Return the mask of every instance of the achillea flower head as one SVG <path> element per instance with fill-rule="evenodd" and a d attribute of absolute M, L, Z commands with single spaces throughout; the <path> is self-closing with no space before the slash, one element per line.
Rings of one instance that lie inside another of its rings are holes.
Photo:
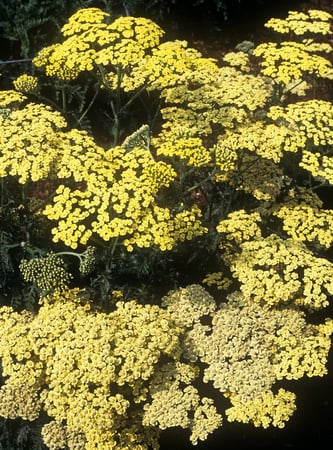
<path fill-rule="evenodd" d="M 36 92 L 38 88 L 38 78 L 34 76 L 24 74 L 16 78 L 13 82 L 14 86 L 17 91 L 24 93 Z"/>

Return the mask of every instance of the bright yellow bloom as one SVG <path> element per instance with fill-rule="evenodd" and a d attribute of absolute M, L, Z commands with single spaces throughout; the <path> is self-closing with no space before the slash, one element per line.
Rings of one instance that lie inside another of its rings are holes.
<path fill-rule="evenodd" d="M 285 19 L 280 19 L 274 18 L 269 20 L 265 25 L 268 28 L 270 28 L 279 33 L 288 33 L 292 32 L 299 36 L 309 33 L 314 34 L 319 34 L 324 35 L 331 34 L 330 26 L 330 22 L 333 18 L 331 14 L 325 11 L 311 9 L 306 12 L 290 11 Z"/>
<path fill-rule="evenodd" d="M 38 78 L 30 75 L 24 74 L 20 76 L 13 82 L 13 83 L 16 90 L 23 93 L 28 93 L 36 91 L 38 87 Z"/>

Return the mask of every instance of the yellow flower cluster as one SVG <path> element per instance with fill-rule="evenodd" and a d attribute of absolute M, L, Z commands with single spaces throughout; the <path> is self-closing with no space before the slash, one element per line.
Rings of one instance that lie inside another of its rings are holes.
<path fill-rule="evenodd" d="M 44 68 L 47 75 L 54 76 L 64 80 L 73 80 L 83 71 L 97 70 L 97 66 L 102 66 L 111 71 L 104 80 L 107 86 L 113 88 L 117 87 L 125 71 L 129 70 L 141 60 L 149 50 L 157 46 L 163 33 L 160 27 L 149 19 L 129 17 L 119 17 L 112 22 L 110 15 L 97 8 L 86 8 L 76 12 L 63 27 L 62 32 L 65 39 L 62 43 L 58 43 L 42 49 L 33 61 L 36 66 Z"/>
<path fill-rule="evenodd" d="M 267 115 L 271 119 L 278 123 L 284 123 L 289 129 L 293 130 L 292 139 L 296 140 L 297 144 L 302 150 L 301 160 L 299 166 L 308 171 L 320 180 L 324 179 L 331 183 L 333 179 L 333 159 L 329 154 L 325 154 L 327 148 L 333 144 L 333 115 L 332 104 L 327 101 L 314 99 L 303 102 L 296 102 L 285 107 L 275 106 L 271 107 Z"/>
<path fill-rule="evenodd" d="M 54 165 L 58 158 L 58 154 L 54 140 L 56 140 L 57 132 L 66 126 L 66 122 L 59 112 L 54 111 L 48 106 L 29 103 L 21 109 L 14 110 L 6 117 L 0 116 L 0 177 L 9 176 L 18 176 L 19 182 L 23 184 L 29 180 L 36 181 L 47 178 L 52 172 Z"/>
<path fill-rule="evenodd" d="M 53 253 L 50 253 L 45 256 L 28 260 L 23 259 L 20 264 L 19 268 L 23 278 L 27 282 L 32 282 L 44 293 L 52 291 L 57 288 L 61 290 L 67 288 L 71 277 L 69 273 L 67 272 L 63 261 L 60 257 Z"/>
<path fill-rule="evenodd" d="M 189 240 L 196 236 L 203 234 L 206 230 L 200 223 L 201 212 L 198 207 L 176 211 L 158 205 L 157 198 L 159 191 L 162 187 L 168 187 L 176 175 L 172 166 L 162 161 L 155 161 L 148 149 L 137 147 L 128 152 L 122 147 L 113 148 L 107 151 L 86 151 L 84 143 L 75 146 L 69 146 L 61 162 L 61 168 L 58 172 L 59 179 L 72 175 L 77 182 L 85 181 L 85 187 L 74 189 L 60 185 L 57 190 L 52 204 L 47 205 L 44 212 L 49 219 L 58 221 L 58 225 L 53 229 L 54 241 L 63 241 L 68 246 L 74 248 L 80 243 L 85 244 L 93 232 L 106 241 L 119 236 L 124 237 L 124 245 L 131 251 L 134 245 L 141 247 L 157 246 L 162 250 L 169 250 L 179 241 Z M 85 142 L 90 142 L 83 136 Z"/>
<path fill-rule="evenodd" d="M 282 226 L 284 231 L 292 238 L 296 241 L 305 242 L 311 245 L 318 245 L 328 248 L 333 244 L 333 236 L 332 232 L 333 226 L 333 212 L 330 210 L 320 209 L 317 207 L 303 202 L 299 204 L 291 204 L 285 203 L 275 210 L 273 214 L 281 219 L 283 224 Z"/>
<path fill-rule="evenodd" d="M 239 52 L 229 52 L 224 55 L 223 60 L 223 61 L 227 62 L 230 66 L 237 67 L 243 72 L 250 72 L 250 65 L 249 54 L 242 51 L 237 51 Z"/>
<path fill-rule="evenodd" d="M 227 291 L 230 287 L 232 284 L 232 280 L 224 276 L 222 272 L 211 272 L 206 275 L 202 281 L 202 283 L 207 285 L 208 286 L 214 286 L 219 290 L 223 290 Z"/>
<path fill-rule="evenodd" d="M 264 107 L 273 89 L 264 78 L 244 73 L 232 67 L 222 67 L 214 71 L 201 68 L 191 72 L 176 86 L 165 89 L 162 93 L 168 105 L 161 111 L 164 121 L 163 127 L 172 130 L 180 123 L 192 131 L 193 135 L 208 135 L 212 133 L 212 127 L 218 126 L 222 130 L 227 129 L 246 122 L 251 114 Z"/>
<path fill-rule="evenodd" d="M 262 74 L 272 78 L 278 82 L 287 85 L 294 81 L 302 80 L 305 75 L 310 74 L 319 77 L 333 79 L 333 67 L 329 59 L 328 59 L 317 53 L 331 51 L 331 46 L 327 47 L 328 44 L 320 44 L 305 42 L 300 43 L 291 41 L 278 43 L 269 42 L 261 44 L 256 47 L 253 52 L 254 56 L 262 58 L 261 64 L 263 68 Z"/>
<path fill-rule="evenodd" d="M 275 163 L 271 159 L 261 158 L 255 155 L 248 154 L 244 154 L 239 169 L 239 182 L 237 189 L 242 190 L 247 193 L 252 194 L 255 199 L 266 201 L 274 201 L 280 193 L 287 179 L 287 175 L 284 175 L 283 170 Z"/>
<path fill-rule="evenodd" d="M 200 167 L 207 166 L 211 161 L 211 153 L 203 144 L 201 137 L 192 137 L 190 133 L 181 126 L 176 127 L 178 128 L 162 132 L 157 138 L 152 139 L 152 145 L 156 146 L 156 154 L 166 156 L 173 159 L 175 157 L 185 161 L 186 165 L 196 167 Z"/>
<path fill-rule="evenodd" d="M 237 127 L 235 130 L 228 130 L 219 141 L 219 148 L 230 152 L 235 152 L 243 150 L 247 150 L 263 158 L 269 159 L 277 163 L 281 160 L 285 151 L 295 152 L 304 146 L 304 140 L 300 138 L 296 132 L 292 130 L 287 126 L 282 124 L 269 123 L 267 124 L 262 121 L 256 121 L 256 122 Z"/>
<path fill-rule="evenodd" d="M 297 132 L 304 141 L 303 149 L 307 145 L 321 146 L 332 145 L 333 141 L 333 115 L 332 104 L 327 101 L 314 99 L 302 102 L 291 103 L 285 107 L 274 106 L 269 109 L 267 117 L 278 123 L 280 122 L 285 123 L 288 127 Z"/>
<path fill-rule="evenodd" d="M 215 155 L 215 163 L 218 170 L 215 176 L 216 181 L 220 182 L 227 181 L 231 181 L 233 175 L 237 169 L 238 156 L 237 152 L 238 148 L 234 148 L 230 145 L 226 145 L 225 141 L 229 141 L 225 133 L 224 135 L 218 137 L 217 143 L 213 146 L 212 150 Z"/>
<path fill-rule="evenodd" d="M 299 164 L 300 167 L 306 170 L 311 173 L 314 178 L 319 181 L 326 181 L 330 184 L 333 184 L 333 160 L 332 156 L 323 155 L 319 152 L 312 152 L 308 150 L 304 150 L 302 153 L 302 158 Z"/>
<path fill-rule="evenodd" d="M 279 329 L 276 334 L 275 343 L 280 350 L 274 354 L 273 361 L 275 368 L 275 372 L 277 379 L 284 379 L 294 380 L 299 379 L 306 375 L 310 377 L 317 376 L 323 376 L 327 374 L 327 368 L 325 364 L 331 345 L 331 336 L 333 333 L 333 319 L 326 319 L 326 321 L 318 325 L 313 325 L 309 324 L 305 327 L 305 322 L 295 321 L 291 326 Z"/>
<path fill-rule="evenodd" d="M 288 33 L 292 32 L 300 36 L 308 33 L 326 35 L 331 34 L 330 23 L 333 18 L 331 14 L 325 11 L 311 9 L 306 12 L 293 11 L 289 11 L 288 16 L 284 19 L 272 18 L 264 25 L 268 28 L 270 28 L 279 33 Z"/>
<path fill-rule="evenodd" d="M 151 54 L 147 54 L 133 69 L 130 74 L 125 74 L 122 83 L 122 87 L 127 91 L 131 91 L 143 85 L 147 85 L 147 90 L 158 90 L 163 92 L 163 95 L 167 95 L 163 90 L 174 86 L 191 84 L 192 73 L 196 73 L 202 78 L 219 70 L 213 59 L 209 58 L 204 58 L 198 50 L 189 47 L 186 41 L 175 40 L 164 42 L 152 49 Z"/>
<path fill-rule="evenodd" d="M 257 302 L 264 302 L 272 305 L 293 303 L 311 309 L 319 309 L 328 306 L 328 296 L 333 294 L 333 264 L 326 259 L 315 256 L 305 245 L 292 239 L 283 239 L 273 234 L 265 238 L 244 242 L 241 246 L 241 252 L 228 257 L 228 263 L 233 276 L 241 283 L 240 290 L 247 296 Z"/>
<path fill-rule="evenodd" d="M 52 232 L 54 242 L 62 241 L 69 247 L 76 248 L 79 243 L 86 244 L 94 232 L 106 241 L 119 236 L 126 237 L 125 245 L 130 250 L 136 245 L 142 247 L 157 246 L 163 250 L 169 250 L 179 241 L 189 240 L 206 232 L 200 221 L 201 211 L 195 205 L 190 209 L 180 208 L 176 211 L 160 206 L 158 196 L 160 189 L 167 187 L 178 176 L 172 166 L 162 161 L 155 161 L 146 146 L 133 148 L 129 151 L 121 146 L 105 150 L 98 146 L 86 132 L 77 130 L 63 131 L 67 123 L 59 113 L 46 106 L 30 103 L 20 110 L 14 110 L 7 117 L 0 116 L 1 131 L 0 152 L 0 178 L 9 175 L 18 177 L 20 183 L 56 177 L 60 182 L 67 179 L 74 182 L 59 185 L 53 198 L 53 203 L 46 206 L 44 213 L 49 219 L 59 222 Z M 192 164 L 204 164 L 210 153 L 200 154 L 204 147 L 195 148 L 196 140 L 189 140 L 188 158 Z"/>
<path fill-rule="evenodd" d="M 227 244 L 234 243 L 238 246 L 247 241 L 260 239 L 262 235 L 259 225 L 261 222 L 261 218 L 258 212 L 249 213 L 242 209 L 241 209 L 228 214 L 228 216 L 220 222 L 216 228 L 219 233 L 222 234 L 221 239 L 221 247 L 225 243 Z"/>
<path fill-rule="evenodd" d="M 258 398 L 244 402 L 240 401 L 234 396 L 229 397 L 233 405 L 225 411 L 229 421 L 235 421 L 245 423 L 251 422 L 255 425 L 253 426 L 266 428 L 272 425 L 279 428 L 283 428 L 296 409 L 296 397 L 294 393 L 285 390 L 281 388 L 275 395 L 272 391 L 263 392 Z"/>
<path fill-rule="evenodd" d="M 34 76 L 24 74 L 15 79 L 13 83 L 16 90 L 23 93 L 27 93 L 34 92 L 37 90 L 38 86 L 38 78 Z"/>
<path fill-rule="evenodd" d="M 98 8 L 87 8 L 83 9 L 80 9 L 69 18 L 67 23 L 62 27 L 62 31 L 63 35 L 67 37 L 72 36 L 76 34 L 80 35 L 83 32 L 91 31 L 92 35 L 100 30 L 104 30 L 106 27 L 106 23 L 109 18 L 109 14 L 103 11 Z"/>
<path fill-rule="evenodd" d="M 178 242 L 183 242 L 205 234 L 208 229 L 202 225 L 201 220 L 202 214 L 200 209 L 197 205 L 192 206 L 190 210 L 185 209 L 179 212 L 173 212 L 166 208 L 162 208 L 156 205 L 154 205 L 152 211 L 146 211 L 146 214 L 141 216 L 141 223 L 133 230 L 133 236 L 125 239 L 123 242 L 128 251 L 132 251 L 134 245 L 141 247 L 145 247 L 156 246 L 162 251 L 170 250 L 175 247 Z"/>
<path fill-rule="evenodd" d="M 142 450 L 157 447 L 157 429 L 142 425 L 142 402 L 150 399 L 146 384 L 158 369 L 158 363 L 161 357 L 174 359 L 180 354 L 179 335 L 181 328 L 175 325 L 170 315 L 157 306 L 142 306 L 134 301 L 118 302 L 114 311 L 109 314 L 89 311 L 89 305 L 84 303 L 84 296 L 77 290 L 54 293 L 44 298 L 37 316 L 16 313 L 7 307 L 0 309 L 0 352 L 3 375 L 8 377 L 1 391 L 1 414 L 5 417 L 12 417 L 15 404 L 15 417 L 19 416 L 33 420 L 43 410 L 58 423 L 65 425 L 68 432 L 82 435 L 86 441 L 84 449 L 107 448 Z M 50 430 L 44 428 L 44 434 L 48 435 Z M 130 407 L 131 414 L 127 414 Z"/>
<path fill-rule="evenodd" d="M 253 51 L 253 55 L 262 58 L 261 64 L 263 68 L 262 73 L 285 85 L 302 80 L 306 74 L 310 74 L 319 77 L 333 79 L 333 67 L 329 59 L 321 55 L 324 53 L 330 53 L 333 47 L 327 43 L 316 42 L 312 39 L 304 39 L 300 42 L 290 41 L 285 41 L 278 44 L 271 42 L 258 45 Z M 303 12 L 290 11 L 286 19 L 280 19 L 274 18 L 269 20 L 264 26 L 271 28 L 280 33 L 288 33 L 293 32 L 298 36 L 318 34 L 324 36 L 331 33 L 330 28 L 330 21 L 332 17 L 328 12 L 316 10 L 309 10 L 307 13 Z"/>
<path fill-rule="evenodd" d="M 3 109 L 5 109 L 10 106 L 11 108 L 23 102 L 27 98 L 23 94 L 14 90 L 6 90 L 4 91 L 0 91 L 0 116 L 2 116 L 1 111 Z"/>
<path fill-rule="evenodd" d="M 76 34 L 80 34 L 83 32 L 90 31 L 93 33 L 106 28 L 106 23 L 108 18 L 111 16 L 107 13 L 98 8 L 86 8 L 84 9 L 80 9 L 69 18 L 67 23 L 63 26 L 61 30 L 64 36 L 72 36 Z"/>

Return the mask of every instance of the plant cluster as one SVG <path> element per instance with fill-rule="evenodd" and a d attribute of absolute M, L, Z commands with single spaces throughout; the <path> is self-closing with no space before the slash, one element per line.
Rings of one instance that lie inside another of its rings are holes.
<path fill-rule="evenodd" d="M 290 12 L 286 19 L 271 19 L 266 25 L 281 35 L 288 32 L 288 40 L 241 46 L 219 61 L 206 57 L 183 41 L 166 41 L 163 30 L 152 20 L 130 16 L 116 17 L 94 6 L 76 11 L 62 28 L 60 41 L 42 49 L 34 58 L 34 72 L 22 74 L 8 91 L 0 91 L 0 285 L 2 289 L 0 315 L 0 354 L 1 362 L 0 415 L 6 419 L 32 421 L 49 449 L 157 449 L 161 430 L 174 427 L 188 429 L 194 446 L 228 420 L 282 428 L 296 409 L 296 395 L 282 386 L 283 381 L 325 375 L 333 323 L 327 312 L 333 291 L 332 234 L 333 214 L 317 193 L 333 184 L 333 110 L 325 85 L 332 79 L 333 67 L 328 56 L 332 48 L 327 39 L 332 17 L 324 11 Z M 103 107 L 111 129 L 101 137 L 92 116 Z M 202 393 L 207 382 L 217 391 L 211 398 Z"/>

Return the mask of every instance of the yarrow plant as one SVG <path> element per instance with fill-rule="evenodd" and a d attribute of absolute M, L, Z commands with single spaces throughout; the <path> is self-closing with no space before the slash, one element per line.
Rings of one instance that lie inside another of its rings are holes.
<path fill-rule="evenodd" d="M 284 381 L 325 375 L 333 328 L 332 318 L 322 318 L 333 294 L 333 266 L 331 257 L 333 212 L 320 193 L 333 187 L 333 108 L 324 86 L 332 76 L 329 36 L 332 17 L 324 11 L 290 12 L 285 19 L 272 19 L 265 25 L 280 35 L 288 34 L 288 41 L 241 45 L 220 60 L 207 58 L 183 41 L 165 41 L 163 29 L 149 19 L 128 16 L 116 18 L 96 7 L 77 11 L 61 29 L 62 40 L 41 50 L 34 59 L 34 76 L 25 74 L 16 79 L 11 90 L 0 92 L 0 272 L 4 298 L 0 313 L 0 356 L 1 360 L 0 415 L 6 419 L 38 420 L 43 441 L 51 449 L 157 449 L 161 430 L 178 427 L 189 430 L 193 446 L 230 420 L 262 427 L 283 427 L 296 410 L 297 396 L 282 385 Z M 101 138 L 91 118 L 103 106 L 111 131 Z M 211 397 L 205 396 L 205 383 L 216 389 Z M 34 298 L 34 303 L 20 300 L 30 295 Z M 75 100 L 80 96 L 78 111 L 74 111 Z"/>

